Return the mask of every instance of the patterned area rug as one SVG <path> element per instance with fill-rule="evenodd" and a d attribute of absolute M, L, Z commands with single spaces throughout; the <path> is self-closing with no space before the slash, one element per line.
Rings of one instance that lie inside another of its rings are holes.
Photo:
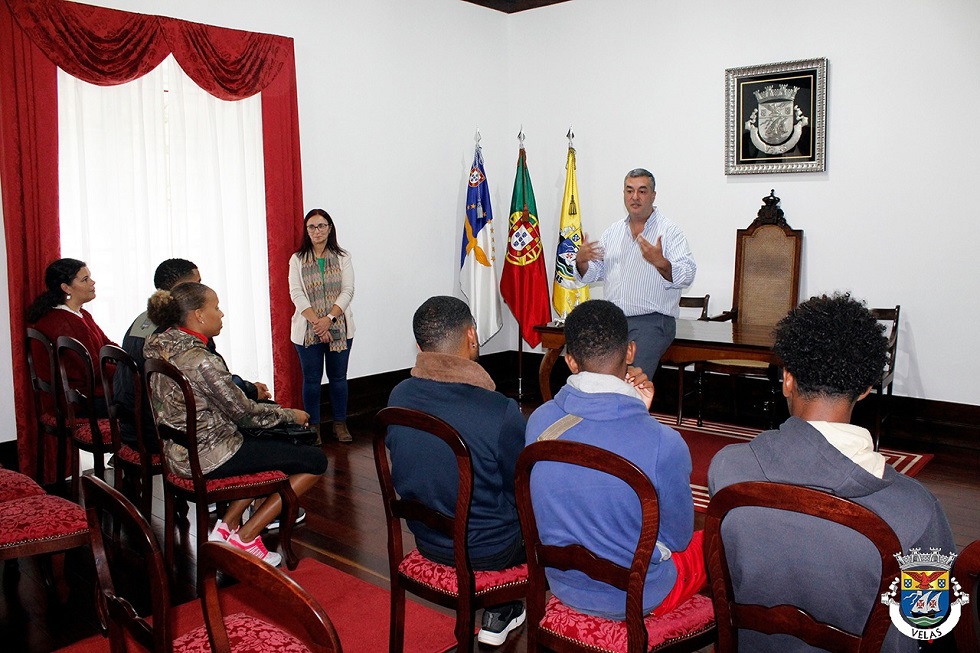
<path fill-rule="evenodd" d="M 721 423 L 704 421 L 702 426 L 698 427 L 695 418 L 685 418 L 680 427 L 676 426 L 676 416 L 656 413 L 653 415 L 662 423 L 679 431 L 691 450 L 693 468 L 691 481 L 695 510 L 703 513 L 708 505 L 707 473 L 711 460 L 718 451 L 727 445 L 752 440 L 761 430 L 753 428 L 742 427 Z M 879 450 L 897 471 L 912 477 L 919 473 L 932 458 L 932 454 L 921 454 L 883 448 Z"/>

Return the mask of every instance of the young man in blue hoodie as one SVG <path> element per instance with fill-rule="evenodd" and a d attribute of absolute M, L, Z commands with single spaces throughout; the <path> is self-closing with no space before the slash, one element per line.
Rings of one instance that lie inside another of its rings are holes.
<path fill-rule="evenodd" d="M 654 390 L 638 368 L 629 368 L 637 346 L 629 340 L 627 319 L 622 310 L 607 300 L 590 300 L 576 307 L 565 321 L 566 362 L 573 374 L 554 399 L 539 407 L 529 419 L 525 443 L 532 444 L 551 426 L 571 414 L 582 419 L 559 435 L 562 440 L 586 443 L 611 451 L 633 462 L 649 477 L 658 493 L 660 516 L 658 540 L 647 575 L 643 599 L 645 612 L 664 613 L 683 603 L 704 585 L 705 577 L 700 531 L 692 541 L 694 511 L 690 480 L 692 465 L 687 445 L 676 431 L 661 424 L 648 414 Z M 578 543 L 626 567 L 631 563 L 640 529 L 641 513 L 635 493 L 619 480 L 597 471 L 573 466 L 548 463 L 535 468 L 531 480 L 531 494 L 541 539 L 545 542 Z M 545 570 L 552 591 L 562 602 L 581 612 L 611 619 L 625 618 L 625 593 L 575 571 Z"/>
<path fill-rule="evenodd" d="M 777 325 L 774 350 L 784 364 L 782 389 L 792 416 L 776 430 L 764 432 L 748 443 L 730 445 L 715 455 L 708 472 L 708 487 L 712 495 L 726 486 L 745 481 L 770 481 L 810 487 L 852 500 L 881 516 L 895 531 L 904 552 L 913 547 L 955 552 L 952 534 L 941 505 L 930 492 L 914 480 L 895 471 L 875 449 L 869 431 L 849 423 L 854 406 L 881 379 L 887 344 L 882 327 L 863 304 L 844 294 L 811 298 L 792 311 Z M 735 595 L 742 602 L 766 605 L 789 604 L 801 607 L 818 620 L 852 632 L 860 632 L 873 603 L 879 600 L 880 561 L 876 549 L 862 536 L 845 527 L 794 513 L 755 508 L 731 513 L 722 526 Z M 788 635 L 766 635 L 752 630 L 739 631 L 739 650 L 780 653 L 819 651 Z M 914 653 L 918 643 L 891 626 L 881 651 Z"/>

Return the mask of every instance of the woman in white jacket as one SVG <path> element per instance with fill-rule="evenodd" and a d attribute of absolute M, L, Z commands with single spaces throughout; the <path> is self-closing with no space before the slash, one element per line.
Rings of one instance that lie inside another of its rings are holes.
<path fill-rule="evenodd" d="M 329 383 L 328 388 L 333 416 L 333 435 L 341 442 L 352 442 L 352 437 L 346 426 L 348 394 L 347 369 L 355 329 L 350 304 L 354 294 L 354 273 L 350 254 L 339 246 L 334 222 L 328 213 L 321 209 L 313 209 L 304 218 L 305 232 L 302 245 L 289 261 L 289 290 L 295 309 L 291 325 L 291 340 L 297 349 L 303 372 L 303 404 L 312 424 L 319 430 L 321 381 L 325 367 Z"/>

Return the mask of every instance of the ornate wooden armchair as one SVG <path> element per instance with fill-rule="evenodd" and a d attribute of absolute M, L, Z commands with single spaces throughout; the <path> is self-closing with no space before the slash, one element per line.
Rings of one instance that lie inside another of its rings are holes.
<path fill-rule="evenodd" d="M 736 325 L 773 326 L 798 304 L 803 231 L 792 229 L 785 220 L 783 212 L 778 206 L 780 199 L 772 192 L 763 199 L 764 204 L 749 227 L 737 230 L 733 298 L 733 304 L 730 310 L 710 319 L 714 321 L 732 321 Z M 701 361 L 694 366 L 698 377 L 698 424 L 702 424 L 704 374 L 724 374 L 732 377 L 745 376 L 766 378 L 770 384 L 770 396 L 767 404 L 770 426 L 774 426 L 775 408 L 779 393 L 779 370 L 776 366 L 754 361 L 738 360 Z M 737 395 L 734 408 L 738 412 Z"/>
<path fill-rule="evenodd" d="M 59 485 L 51 487 L 64 494 L 64 480 L 67 476 L 67 461 L 70 448 L 61 397 L 60 375 L 54 345 L 42 332 L 33 328 L 27 328 L 25 349 L 33 394 L 33 403 L 37 432 L 37 456 L 35 474 L 36 481 L 43 485 L 49 477 Z M 44 467 L 46 455 L 49 450 L 49 437 L 55 440 L 56 451 L 54 472 L 48 471 L 47 476 Z"/>

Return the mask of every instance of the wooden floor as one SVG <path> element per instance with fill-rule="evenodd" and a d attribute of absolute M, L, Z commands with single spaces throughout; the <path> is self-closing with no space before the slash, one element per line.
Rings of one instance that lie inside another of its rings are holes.
<path fill-rule="evenodd" d="M 299 555 L 312 557 L 380 586 L 387 587 L 386 537 L 379 491 L 370 445 L 369 417 L 352 417 L 349 426 L 356 440 L 348 446 L 331 441 L 324 446 L 330 461 L 329 469 L 322 479 L 301 501 L 308 514 L 306 523 L 294 531 L 294 548 Z M 0 599 L 0 650 L 30 653 L 51 651 L 97 632 L 92 604 L 92 570 L 87 549 L 71 554 L 67 562 L 68 589 L 57 596 L 44 590 L 35 560 L 22 561 L 18 567 L 7 564 L 2 573 L 3 595 Z M 942 502 L 952 526 L 958 549 L 980 537 L 980 481 L 976 456 L 939 454 L 918 477 Z M 194 599 L 194 559 L 191 546 L 185 544 L 178 558 L 178 600 Z M 499 649 L 502 653 L 525 651 L 524 628 Z M 158 483 L 153 518 L 159 535 L 161 531 L 162 502 Z M 276 543 L 275 535 L 265 537 L 271 549 Z M 182 541 L 194 542 L 192 530 Z M 526 412 L 537 406 L 524 406 Z"/>

